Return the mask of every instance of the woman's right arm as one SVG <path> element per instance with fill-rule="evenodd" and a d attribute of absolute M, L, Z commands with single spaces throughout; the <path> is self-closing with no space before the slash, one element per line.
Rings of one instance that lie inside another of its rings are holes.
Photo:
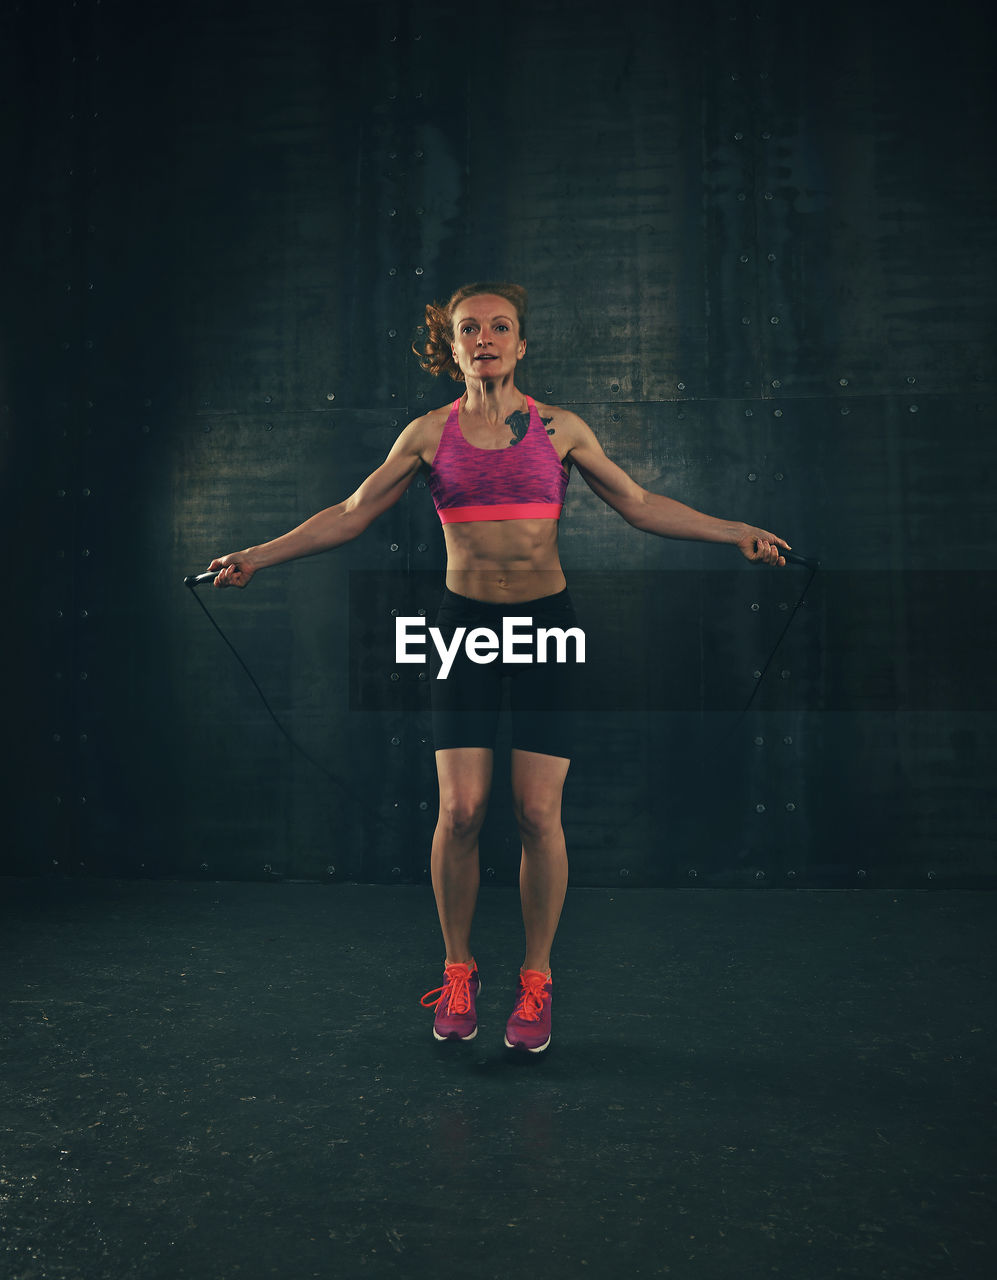
<path fill-rule="evenodd" d="M 321 553 L 356 538 L 381 514 L 400 499 L 420 468 L 425 419 L 417 419 L 405 428 L 395 442 L 384 463 L 364 481 L 349 498 L 316 514 L 296 528 L 266 543 L 214 559 L 208 567 L 208 571 L 219 571 L 214 583 L 216 587 L 245 587 L 258 569 Z"/>

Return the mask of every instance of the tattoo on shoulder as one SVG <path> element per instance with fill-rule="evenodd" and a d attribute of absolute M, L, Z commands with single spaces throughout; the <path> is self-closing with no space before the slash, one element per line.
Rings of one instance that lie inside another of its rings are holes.
<path fill-rule="evenodd" d="M 518 443 L 525 437 L 529 424 L 529 414 L 523 411 L 516 411 L 509 416 L 506 420 L 506 424 L 511 427 L 513 434 L 513 438 L 509 443 L 513 445 Z"/>
<path fill-rule="evenodd" d="M 511 427 L 513 434 L 510 444 L 514 445 L 520 442 L 526 435 L 529 425 L 529 414 L 524 411 L 516 411 L 507 418 L 505 423 Z M 553 420 L 553 416 L 540 419 L 547 430 L 548 437 L 555 434 L 555 429 L 548 426 Z"/>

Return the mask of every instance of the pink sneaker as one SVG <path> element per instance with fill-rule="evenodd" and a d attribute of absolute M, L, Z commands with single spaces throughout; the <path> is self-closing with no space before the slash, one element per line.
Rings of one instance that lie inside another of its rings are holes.
<path fill-rule="evenodd" d="M 524 1050 L 538 1055 L 549 1047 L 551 1040 L 552 979 L 541 971 L 525 970 L 520 973 L 516 1005 L 506 1027 L 505 1044 L 507 1048 Z"/>
<path fill-rule="evenodd" d="M 472 958 L 471 965 L 459 964 L 445 966 L 445 982 L 443 986 L 426 993 L 421 1000 L 423 1007 L 436 1007 L 433 1031 L 434 1038 L 438 1041 L 456 1040 L 469 1041 L 477 1035 L 476 1000 L 481 985 L 476 964 Z"/>

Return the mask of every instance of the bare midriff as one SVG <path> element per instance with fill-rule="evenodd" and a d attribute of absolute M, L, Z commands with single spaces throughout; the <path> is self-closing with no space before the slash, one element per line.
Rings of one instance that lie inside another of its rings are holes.
<path fill-rule="evenodd" d="M 557 534 L 558 522 L 552 519 L 459 522 L 444 525 L 447 554 L 446 586 L 452 591 L 463 596 L 493 603 L 529 601 L 561 592 L 566 584 L 559 560 Z"/>

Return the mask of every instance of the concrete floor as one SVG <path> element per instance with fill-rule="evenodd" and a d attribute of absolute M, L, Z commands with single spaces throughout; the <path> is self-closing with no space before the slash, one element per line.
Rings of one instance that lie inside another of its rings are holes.
<path fill-rule="evenodd" d="M 306 1277 L 687 1277 L 699 1280 L 974 1277 L 988 1275 L 997 1241 L 994 1210 L 993 985 L 997 895 L 984 893 L 570 890 L 554 958 L 554 1041 L 547 1055 L 523 1061 L 501 1047 L 523 945 L 515 890 L 483 888 L 473 942 L 484 985 L 475 1042 L 437 1045 L 419 996 L 442 981 L 442 954 L 431 891 L 423 887 L 0 879 L 5 1064 L 0 1086 L 2 1269 L 7 1280 Z"/>

